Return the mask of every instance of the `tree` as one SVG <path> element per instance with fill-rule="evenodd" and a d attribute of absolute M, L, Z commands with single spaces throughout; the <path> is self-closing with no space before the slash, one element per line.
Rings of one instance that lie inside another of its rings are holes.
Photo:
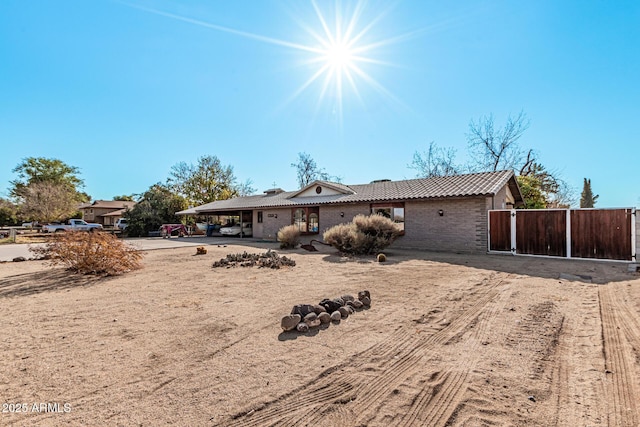
<path fill-rule="evenodd" d="M 334 180 L 340 183 L 341 178 L 337 176 L 333 176 L 327 173 L 323 168 L 319 168 L 314 159 L 308 153 L 298 153 L 298 161 L 290 165 L 296 169 L 297 177 L 299 188 L 303 188 L 315 180 Z"/>
<path fill-rule="evenodd" d="M 594 208 L 596 202 L 600 195 L 594 195 L 592 191 L 590 179 L 584 178 L 583 190 L 581 194 L 580 204 L 580 208 Z"/>
<path fill-rule="evenodd" d="M 516 178 L 522 194 L 525 203 L 524 206 L 525 209 L 543 209 L 547 207 L 547 200 L 542 190 L 542 186 L 539 178 L 532 175 L 525 176 L 517 176 Z"/>
<path fill-rule="evenodd" d="M 418 170 L 418 176 L 423 177 L 445 176 L 459 174 L 463 168 L 475 172 L 489 172 L 507 169 L 514 170 L 524 198 L 526 208 L 570 207 L 576 200 L 574 191 L 560 176 L 557 172 L 549 171 L 537 160 L 535 151 L 531 149 L 524 151 L 519 146 L 519 139 L 528 128 L 530 123 L 525 114 L 521 112 L 515 117 L 509 116 L 504 127 L 496 130 L 492 115 L 482 117 L 477 121 L 471 120 L 467 136 L 469 156 L 473 159 L 472 163 L 464 167 L 454 164 L 455 152 L 452 148 L 442 148 L 431 142 L 427 151 L 414 153 L 413 162 L 407 167 Z"/>
<path fill-rule="evenodd" d="M 11 182 L 12 187 L 10 192 L 13 197 L 22 198 L 22 189 L 31 184 L 41 182 L 47 182 L 66 185 L 75 192 L 84 186 L 83 180 L 78 177 L 79 169 L 76 167 L 68 165 L 60 160 L 38 157 L 30 157 L 25 159 L 17 166 L 12 171 L 18 174 L 18 179 Z"/>
<path fill-rule="evenodd" d="M 77 167 L 71 166 L 57 159 L 29 157 L 23 160 L 13 171 L 18 174 L 18 179 L 11 181 L 10 193 L 17 203 L 19 216 L 24 219 L 45 222 L 63 220 L 77 213 L 79 204 L 91 199 L 88 195 L 80 190 L 84 185 L 83 180 L 78 177 L 79 171 Z"/>
<path fill-rule="evenodd" d="M 63 220 L 73 216 L 78 213 L 78 208 L 79 202 L 77 193 L 65 183 L 52 181 L 42 181 L 38 182 L 33 182 L 21 188 L 20 190 L 22 202 L 20 203 L 18 212 L 20 217 L 27 220 L 37 220 L 43 222 L 50 222 Z"/>
<path fill-rule="evenodd" d="M 131 194 L 133 195 L 121 195 L 115 196 L 113 197 L 113 201 L 135 201 L 135 195 Z"/>
<path fill-rule="evenodd" d="M 417 150 L 414 154 L 413 160 L 409 167 L 418 171 L 417 176 L 425 178 L 429 178 L 439 176 L 449 176 L 459 174 L 460 167 L 456 165 L 454 161 L 455 155 L 455 150 L 451 148 L 442 148 L 432 141 L 426 151 L 420 154 Z"/>
<path fill-rule="evenodd" d="M 232 167 L 222 165 L 221 161 L 215 156 L 203 156 L 198 159 L 197 165 L 180 162 L 172 167 L 167 184 L 174 192 L 183 196 L 191 205 L 200 205 L 219 200 L 223 200 L 242 195 L 252 194 L 256 190 L 251 187 L 251 181 L 247 181 L 243 184 L 237 184 Z"/>
<path fill-rule="evenodd" d="M 0 226 L 4 226 L 13 225 L 17 223 L 17 213 L 18 209 L 16 205 L 9 200 L 0 197 Z"/>
<path fill-rule="evenodd" d="M 130 236 L 147 236 L 149 231 L 155 231 L 159 229 L 162 224 L 171 223 L 180 223 L 182 219 L 174 214 L 177 212 L 186 209 L 188 206 L 187 200 L 182 196 L 174 192 L 166 186 L 159 183 L 150 187 L 142 196 L 141 200 L 129 211 L 125 212 L 124 217 L 127 218 L 127 231 Z"/>
<path fill-rule="evenodd" d="M 496 129 L 492 115 L 482 117 L 477 121 L 471 120 L 467 137 L 469 151 L 474 163 L 474 168 L 480 171 L 494 171 L 510 169 L 519 170 L 523 163 L 528 163 L 532 154 L 531 149 L 526 157 L 528 161 L 524 161 L 525 156 L 518 145 L 518 141 L 522 135 L 528 128 L 530 123 L 525 114 L 521 111 L 516 117 L 508 116 L 506 124 L 503 128 Z"/>

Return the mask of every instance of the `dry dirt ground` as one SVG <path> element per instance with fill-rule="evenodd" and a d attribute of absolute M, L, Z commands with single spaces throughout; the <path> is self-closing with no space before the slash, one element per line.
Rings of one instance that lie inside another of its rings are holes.
<path fill-rule="evenodd" d="M 372 258 L 344 259 L 326 247 L 317 252 L 282 251 L 297 262 L 297 266 L 280 270 L 249 268 L 212 269 L 212 263 L 231 252 L 263 252 L 270 245 L 208 247 L 208 254 L 195 257 L 195 248 L 149 251 L 142 270 L 111 278 L 78 276 L 45 266 L 41 261 L 0 264 L 0 404 L 0 425 L 221 426 L 319 425 L 332 426 L 640 426 L 640 276 L 628 272 L 626 264 L 503 256 L 442 254 L 391 249 L 386 263 L 375 263 Z M 372 293 L 372 306 L 337 323 L 302 334 L 280 331 L 280 319 L 297 303 L 310 303 L 366 289 Z M 574 281 L 559 278 L 562 273 L 592 277 Z"/>

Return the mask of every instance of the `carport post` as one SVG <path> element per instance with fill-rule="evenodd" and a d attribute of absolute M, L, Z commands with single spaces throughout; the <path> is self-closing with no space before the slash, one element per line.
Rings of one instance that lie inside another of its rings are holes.
<path fill-rule="evenodd" d="M 244 238 L 243 237 L 243 212 L 241 209 L 240 214 L 240 239 Z"/>

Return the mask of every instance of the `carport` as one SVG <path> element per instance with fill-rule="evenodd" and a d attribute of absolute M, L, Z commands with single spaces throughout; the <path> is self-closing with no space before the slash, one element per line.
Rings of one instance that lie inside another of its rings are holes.
<path fill-rule="evenodd" d="M 249 223 L 253 227 L 252 214 L 254 213 L 250 210 L 197 210 L 194 208 L 190 208 L 186 210 L 177 212 L 176 215 L 202 217 L 206 217 L 208 226 L 212 223 L 211 218 L 215 217 L 213 224 L 218 225 L 217 231 L 223 227 L 240 223 L 241 224 Z M 218 236 L 220 233 L 212 234 L 207 228 L 207 236 Z M 239 237 L 243 238 L 242 232 Z"/>

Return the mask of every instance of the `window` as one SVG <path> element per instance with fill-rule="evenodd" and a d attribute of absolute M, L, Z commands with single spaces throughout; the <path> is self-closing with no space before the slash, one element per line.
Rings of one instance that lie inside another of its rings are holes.
<path fill-rule="evenodd" d="M 301 232 L 306 232 L 307 230 L 307 221 L 306 210 L 302 208 L 297 208 L 299 209 L 295 209 L 293 222 L 298 228 Z"/>
<path fill-rule="evenodd" d="M 305 208 L 294 208 L 292 211 L 292 224 L 296 225 L 302 234 L 315 234 L 319 233 L 319 207 L 307 207 Z"/>
<path fill-rule="evenodd" d="M 319 221 L 318 214 L 316 213 L 310 213 L 309 216 L 308 232 L 313 233 L 318 233 L 319 227 Z"/>
<path fill-rule="evenodd" d="M 257 214 L 257 223 L 263 223 L 263 213 L 262 211 L 258 211 Z"/>
<path fill-rule="evenodd" d="M 404 232 L 404 223 L 405 219 L 404 210 L 404 203 L 388 203 L 384 204 L 371 204 L 371 213 L 381 215 L 386 217 L 390 219 Z"/>

